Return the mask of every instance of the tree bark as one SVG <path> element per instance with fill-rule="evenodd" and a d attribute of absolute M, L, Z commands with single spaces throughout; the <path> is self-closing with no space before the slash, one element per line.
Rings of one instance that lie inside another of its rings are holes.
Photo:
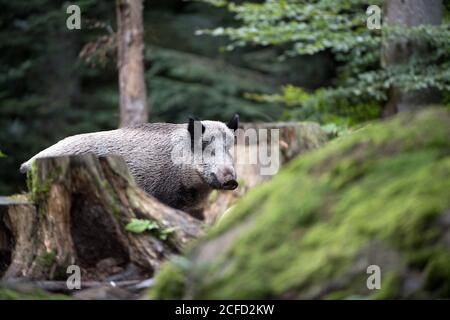
<path fill-rule="evenodd" d="M 118 29 L 117 36 L 118 58 L 119 83 L 120 97 L 120 126 L 122 127 L 148 122 L 148 115 L 146 91 L 144 72 L 144 65 L 143 16 L 143 7 L 142 0 L 117 0 L 117 19 Z"/>
<path fill-rule="evenodd" d="M 67 280 L 67 266 L 76 264 L 81 268 L 83 281 L 100 280 L 133 266 L 143 278 L 152 275 L 168 257 L 179 252 L 187 242 L 201 234 L 199 222 L 184 212 L 170 208 L 149 196 L 135 185 L 122 159 L 115 157 L 97 158 L 91 155 L 37 159 L 30 176 L 30 196 L 22 195 L 0 203 L 0 249 L 2 253 L 0 265 L 8 265 L 3 268 L 3 280 L 22 278 L 37 280 Z M 128 223 L 135 218 L 157 222 L 158 229 L 137 234 L 127 230 Z M 161 235 L 169 228 L 174 228 L 170 234 Z"/>
<path fill-rule="evenodd" d="M 401 26 L 406 28 L 424 25 L 439 25 L 442 21 L 443 9 L 442 0 L 388 0 L 384 2 L 384 16 L 385 24 L 389 26 Z M 405 92 L 397 87 L 393 86 L 389 89 L 388 98 L 388 102 L 383 111 L 383 116 L 389 116 L 399 112 L 419 109 L 429 104 L 437 103 L 440 99 L 440 95 L 438 90 L 434 88 Z M 385 43 L 383 47 L 382 62 L 383 67 L 388 68 L 392 65 L 407 63 L 410 58 L 414 53 L 422 55 L 427 55 L 427 46 L 423 43 L 412 43 L 409 41 L 400 41 L 393 43 Z"/>

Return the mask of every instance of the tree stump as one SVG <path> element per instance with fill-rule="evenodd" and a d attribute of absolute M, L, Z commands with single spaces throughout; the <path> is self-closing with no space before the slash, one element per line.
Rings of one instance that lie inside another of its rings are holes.
<path fill-rule="evenodd" d="M 66 272 L 69 265 L 78 265 L 81 269 L 83 280 L 102 280 L 106 277 L 123 270 L 130 265 L 136 266 L 141 274 L 152 275 L 170 255 L 178 253 L 188 241 L 199 236 L 201 232 L 200 223 L 186 213 L 166 206 L 137 187 L 129 173 L 123 160 L 116 157 L 104 157 L 98 158 L 91 155 L 36 159 L 28 178 L 30 194 L 4 198 L 0 202 L 0 275 L 5 280 L 20 278 L 39 280 L 65 280 L 68 276 Z M 130 228 L 130 222 L 134 219 L 141 219 L 136 222 L 147 223 L 153 227 L 138 231 Z M 107 266 L 105 273 L 99 272 L 101 265 Z"/>

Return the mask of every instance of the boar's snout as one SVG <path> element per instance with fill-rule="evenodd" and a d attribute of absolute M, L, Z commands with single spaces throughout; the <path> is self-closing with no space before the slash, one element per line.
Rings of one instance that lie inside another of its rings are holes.
<path fill-rule="evenodd" d="M 237 188 L 238 187 L 238 183 L 235 179 L 231 179 L 233 180 L 230 180 L 226 182 L 222 185 L 222 189 L 227 190 L 233 190 Z"/>
<path fill-rule="evenodd" d="M 238 187 L 238 183 L 236 180 L 236 175 L 234 169 L 230 167 L 226 167 L 221 169 L 215 174 L 213 174 L 214 180 L 214 187 L 218 188 L 219 189 L 229 190 L 233 190 L 237 188 Z"/>

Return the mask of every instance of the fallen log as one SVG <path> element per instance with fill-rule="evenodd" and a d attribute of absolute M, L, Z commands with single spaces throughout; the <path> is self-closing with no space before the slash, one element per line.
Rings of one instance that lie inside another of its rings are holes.
<path fill-rule="evenodd" d="M 115 157 L 104 157 L 98 158 L 92 155 L 37 159 L 28 177 L 30 194 L 4 198 L 0 202 L 0 276 L 6 281 L 17 278 L 24 278 L 32 280 L 64 280 L 68 278 L 67 267 L 71 265 L 79 265 L 83 281 L 101 281 L 114 274 L 124 273 L 129 265 L 137 266 L 141 278 L 150 277 L 168 257 L 179 252 L 189 240 L 198 237 L 201 233 L 201 223 L 184 212 L 170 208 L 147 194 L 136 186 L 122 159 Z M 110 262 L 100 273 L 99 266 L 105 261 Z"/>

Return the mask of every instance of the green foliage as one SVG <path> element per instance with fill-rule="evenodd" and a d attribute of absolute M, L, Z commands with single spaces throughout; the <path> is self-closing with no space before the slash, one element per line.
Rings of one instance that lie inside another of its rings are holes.
<path fill-rule="evenodd" d="M 428 109 L 416 114 L 404 113 L 384 122 L 368 124 L 363 128 L 336 139 L 323 148 L 298 158 L 269 182 L 251 191 L 232 208 L 214 228 L 187 253 L 189 269 L 173 263 L 162 270 L 151 293 L 154 298 L 252 299 L 277 298 L 306 299 L 310 298 L 341 299 L 449 298 L 449 259 L 447 237 L 450 202 L 450 113 L 442 109 Z M 381 291 L 366 288 L 366 267 L 372 264 L 380 266 L 382 273 Z M 418 284 L 411 289 L 409 283 Z"/>
<path fill-rule="evenodd" d="M 150 105 L 155 106 L 154 115 L 157 119 L 165 119 L 172 118 L 177 122 L 185 122 L 191 114 L 198 115 L 206 119 L 216 119 L 225 121 L 238 110 L 243 119 L 264 120 L 269 121 L 279 116 L 280 112 L 275 108 L 256 101 L 251 101 L 245 98 L 245 92 L 274 93 L 269 79 L 254 71 L 238 67 L 226 62 L 196 55 L 158 47 L 149 47 L 145 56 L 151 67 L 146 73 L 146 79 L 150 93 Z"/>
<path fill-rule="evenodd" d="M 151 231 L 155 233 L 161 240 L 165 240 L 176 230 L 173 228 L 162 228 L 156 221 L 152 221 L 147 219 L 132 219 L 126 226 L 126 230 L 130 232 L 138 234 L 142 233 L 146 231 Z"/>
<path fill-rule="evenodd" d="M 334 123 L 329 123 L 321 126 L 322 128 L 327 134 L 330 138 L 335 138 L 344 135 L 348 133 L 348 127 L 340 125 L 338 125 Z"/>
<path fill-rule="evenodd" d="M 149 231 L 154 230 L 159 228 L 159 227 L 156 221 L 152 221 L 145 219 L 132 219 L 126 226 L 126 230 L 131 232 L 134 233 L 142 233 L 145 231 Z"/>
<path fill-rule="evenodd" d="M 164 228 L 159 230 L 159 235 L 158 235 L 161 240 L 167 240 L 167 238 L 176 230 L 173 228 Z"/>
<path fill-rule="evenodd" d="M 208 34 L 214 36 L 226 36 L 232 41 L 225 49 L 230 50 L 247 45 L 278 46 L 284 48 L 282 59 L 299 55 L 311 55 L 330 50 L 339 64 L 338 75 L 332 87 L 318 90 L 309 96 L 299 88 L 295 91 L 292 87 L 287 87 L 281 95 L 260 97 L 260 101 L 280 101 L 289 106 L 296 106 L 304 110 L 297 113 L 288 113 L 293 118 L 314 118 L 323 121 L 322 116 L 327 113 L 350 118 L 350 122 L 359 122 L 373 119 L 379 115 L 381 105 L 386 101 L 388 89 L 394 84 L 398 88 L 409 91 L 433 87 L 445 91 L 450 91 L 450 25 L 446 14 L 443 25 L 436 26 L 420 26 L 408 29 L 383 25 L 381 30 L 369 30 L 366 25 L 368 3 L 364 0 L 347 0 L 338 2 L 329 0 L 307 1 L 282 0 L 278 1 L 250 2 L 237 3 L 221 0 L 210 0 L 205 2 L 221 7 L 226 7 L 240 24 L 236 27 L 218 28 L 210 30 L 200 30 L 198 34 Z M 385 69 L 380 66 L 382 43 L 420 43 L 428 48 L 426 55 L 419 53 L 415 54 L 407 61 Z M 363 109 L 369 113 L 362 117 L 358 113 L 362 107 L 358 106 L 353 110 L 342 110 L 341 105 L 350 106 L 355 105 L 371 106 Z M 383 1 L 377 0 L 369 4 L 382 6 Z"/>
<path fill-rule="evenodd" d="M 275 103 L 284 103 L 286 107 L 282 118 L 289 120 L 296 119 L 312 119 L 324 123 L 333 123 L 338 126 L 348 126 L 379 118 L 381 114 L 381 110 L 378 103 L 374 100 L 370 100 L 358 99 L 343 93 L 344 89 L 336 89 L 332 90 L 326 89 L 317 89 L 314 93 L 310 93 L 302 88 L 290 85 L 283 87 L 280 94 L 267 95 L 251 94 L 245 95 L 250 99 L 258 101 L 265 101 Z"/>

